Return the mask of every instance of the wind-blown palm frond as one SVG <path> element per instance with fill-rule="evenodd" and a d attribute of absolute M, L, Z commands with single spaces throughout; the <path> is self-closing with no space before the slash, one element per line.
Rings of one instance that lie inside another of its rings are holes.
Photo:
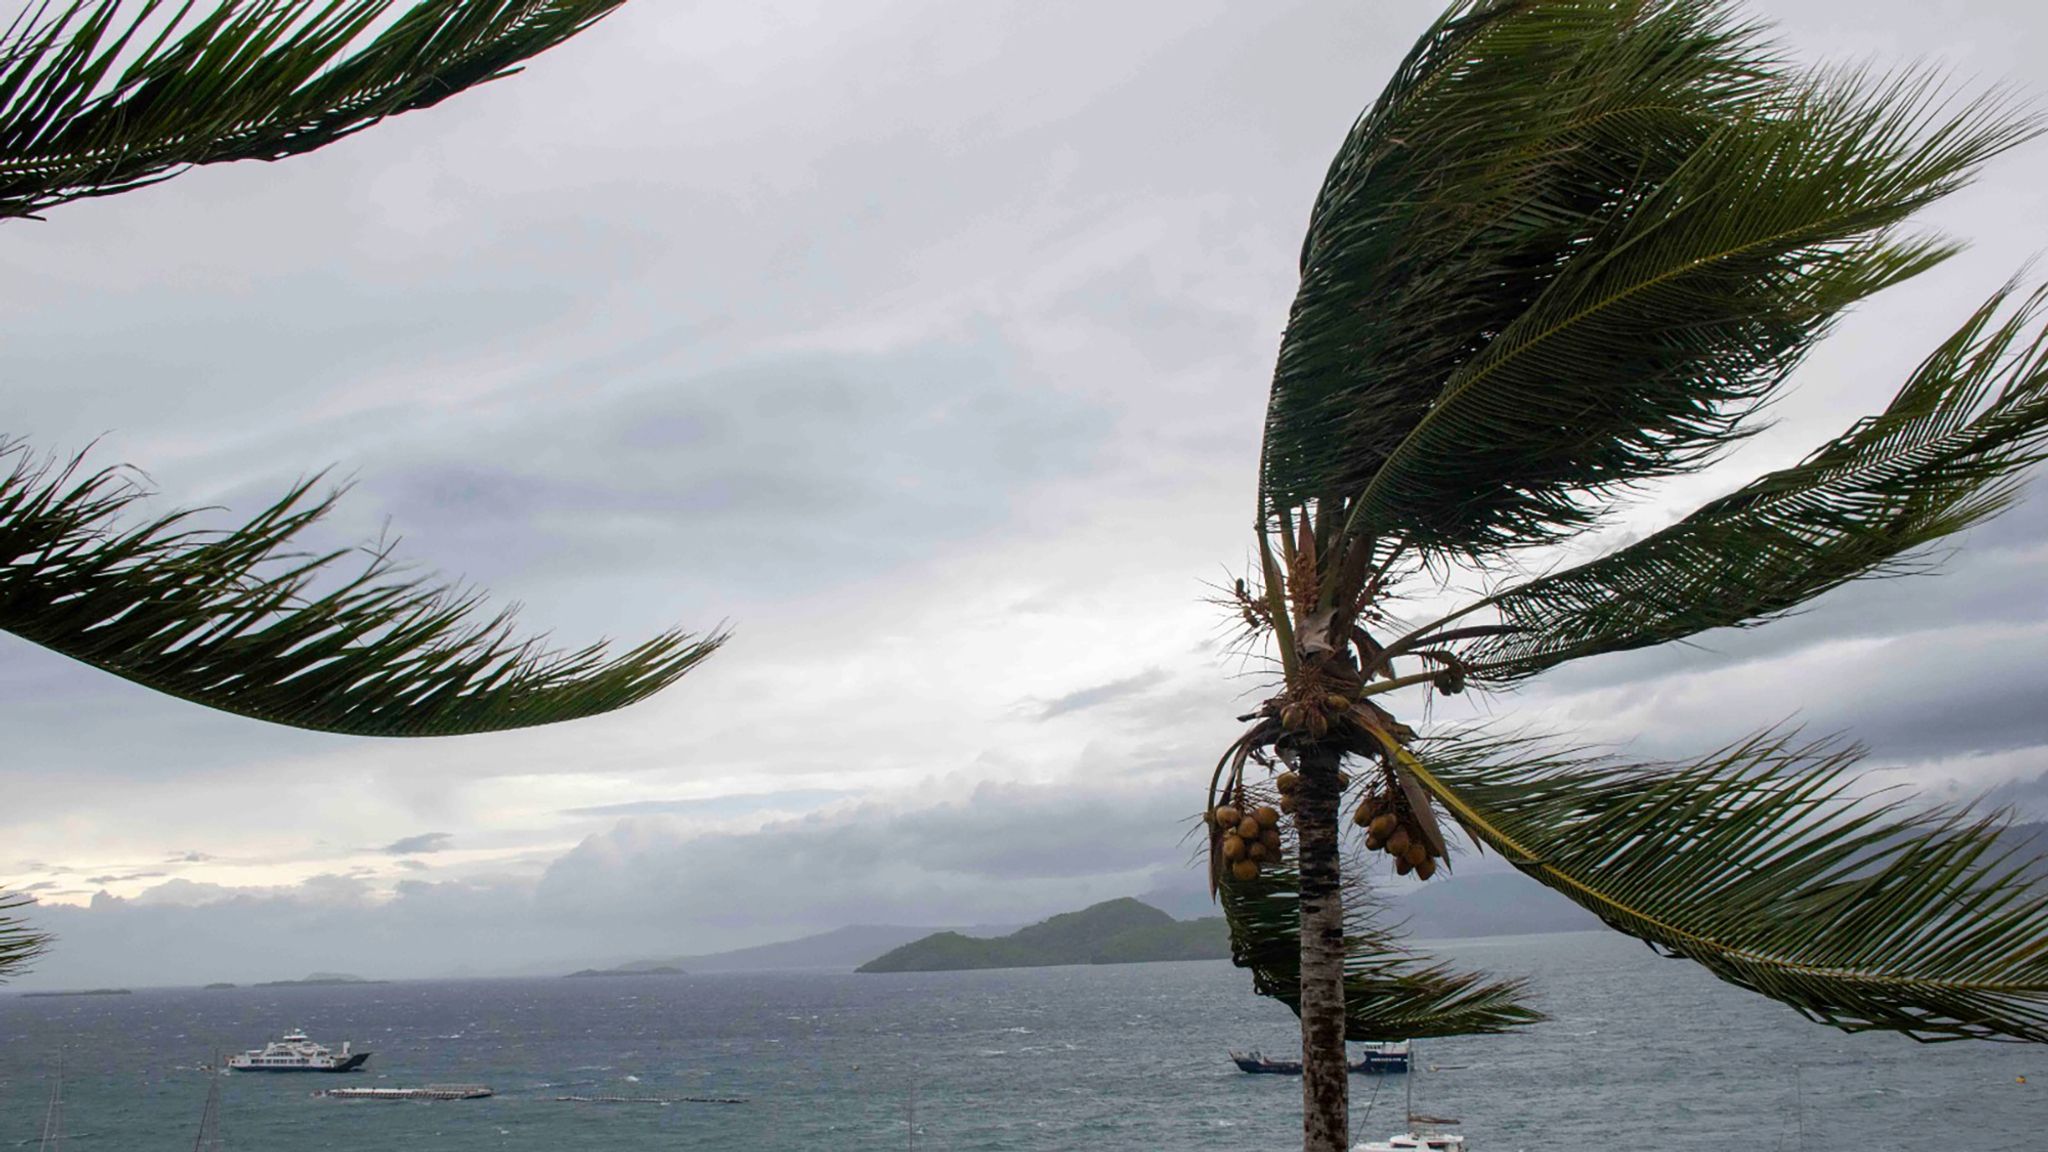
<path fill-rule="evenodd" d="M 1701 964 L 1718 977 L 1786 1003 L 1811 1019 L 1847 1030 L 1890 1029 L 1924 1040 L 1978 1038 L 2048 1041 L 2048 890 L 2028 884 L 2025 865 L 1998 845 L 2001 820 L 1948 811 L 1909 812 L 1896 805 L 1850 799 L 1845 791 L 1858 752 L 1823 742 L 1801 745 L 1767 733 L 1687 765 L 1639 766 L 1542 752 L 1529 741 L 1468 736 L 1432 740 L 1406 765 L 1471 833 L 1528 875 L 1567 896 L 1621 931 Z"/>
<path fill-rule="evenodd" d="M 49 942 L 47 935 L 36 931 L 21 920 L 7 914 L 20 909 L 33 906 L 36 901 L 23 895 L 0 892 L 0 983 L 23 971 L 30 962 L 43 952 Z"/>
<path fill-rule="evenodd" d="M 1526 990 L 1521 980 L 1494 981 L 1423 960 L 1401 947 L 1398 935 L 1378 923 L 1362 884 L 1347 890 L 1345 988 L 1346 1040 L 1374 1041 L 1505 1032 L 1543 1020 L 1542 1014 L 1521 1003 Z M 1255 990 L 1299 1010 L 1300 947 L 1296 873 L 1282 865 L 1264 870 L 1255 881 L 1225 880 L 1219 890 L 1231 937 L 1234 963 L 1253 972 Z"/>
<path fill-rule="evenodd" d="M 339 493 L 316 498 L 309 479 L 235 531 L 203 531 L 190 526 L 191 512 L 178 512 L 125 530 L 116 523 L 145 493 L 115 469 L 84 473 L 76 459 L 63 469 L 37 464 L 20 443 L 0 444 L 0 461 L 12 463 L 0 485 L 0 629 L 148 687 L 216 709 L 295 727 L 367 736 L 440 736 L 518 728 L 590 716 L 631 704 L 667 687 L 720 645 L 725 636 L 667 632 L 613 658 L 602 643 L 567 652 L 514 636 L 510 610 L 481 618 L 482 595 L 445 585 L 397 578 L 387 551 L 374 551 L 361 569 L 325 592 L 315 588 L 350 552 L 302 553 L 291 550 L 299 535 L 328 511 Z"/>
<path fill-rule="evenodd" d="M 510 73 L 523 61 L 571 37 L 617 8 L 625 0 L 420 0 L 404 8 L 398 0 L 215 0 L 208 5 L 162 0 L 73 0 L 56 7 L 37 5 L 15 23 L 0 48 L 0 217 L 23 216 L 78 197 L 111 194 L 165 178 L 188 166 L 252 158 L 270 160 L 311 151 L 390 116 L 430 106 L 466 89 Z"/>
<path fill-rule="evenodd" d="M 1403 948 L 1399 934 L 1379 922 L 1370 892 L 1361 881 L 1346 884 L 1345 1039 L 1353 1041 L 1379 1041 L 1506 1032 L 1543 1020 L 1542 1014 L 1522 1003 L 1526 988 L 1522 980 L 1493 980 L 1430 963 Z M 1299 1010 L 1300 962 L 1298 872 L 1283 864 L 1266 869 L 1254 880 L 1223 879 L 1218 892 L 1230 931 L 1234 963 L 1253 972 L 1255 990 Z"/>
<path fill-rule="evenodd" d="M 1962 184 L 1984 160 L 2034 130 L 1992 99 L 1945 110 L 1935 85 L 1907 79 L 1871 91 L 1860 77 L 1803 78 L 1772 59 L 1752 28 L 1733 23 L 1722 3 L 1486 0 L 1461 5 L 1431 33 L 1344 145 L 1319 199 L 1269 408 L 1263 483 L 1266 508 L 1276 515 L 1310 500 L 1341 502 L 1351 533 L 1407 543 L 1426 554 L 1477 556 L 1556 539 L 1593 523 L 1606 496 L 1633 482 L 1690 469 L 1747 431 L 1746 420 L 1844 306 L 1945 258 L 1948 246 L 1893 236 L 1908 215 Z"/>
<path fill-rule="evenodd" d="M 1915 551 L 2001 511 L 2015 494 L 2019 473 L 2042 457 L 2048 434 L 2048 292 L 2038 291 L 2008 317 L 1998 318 L 2010 289 L 1997 294 L 1921 365 L 1883 414 L 1865 419 L 1796 466 L 1766 475 L 1651 537 L 1596 561 L 1521 585 L 1473 607 L 1493 606 L 1512 631 L 1476 639 L 1461 653 L 1468 681 L 1507 683 L 1579 657 L 1664 643 L 1712 628 L 1761 623 L 1853 578 L 1912 571 Z"/>

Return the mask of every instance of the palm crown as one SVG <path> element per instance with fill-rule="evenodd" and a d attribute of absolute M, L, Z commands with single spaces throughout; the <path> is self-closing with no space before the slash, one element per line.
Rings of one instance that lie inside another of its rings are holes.
<path fill-rule="evenodd" d="M 246 522 L 227 531 L 198 528 L 189 511 L 123 524 L 145 492 L 125 468 L 86 468 L 81 456 L 53 462 L 0 434 L 0 629 L 166 694 L 249 717 L 308 729 L 365 736 L 420 737 L 488 732 L 582 718 L 625 706 L 668 686 L 718 647 L 724 635 L 669 631 L 614 655 L 603 643 L 566 651 L 517 635 L 509 611 L 487 612 L 480 592 L 403 574 L 387 549 L 304 551 L 299 542 L 339 496 L 305 480 Z M 300 154 L 508 73 L 617 9 L 625 0 L 226 0 L 207 6 L 151 0 L 75 0 L 30 8 L 0 40 L 0 218 L 28 217 L 75 199 L 118 193 L 170 178 L 194 165 Z M 0 976 L 34 956 L 45 942 L 16 919 L 0 916 Z M 0 894 L 0 913 L 23 904 Z"/>
<path fill-rule="evenodd" d="M 1625 932 L 1840 1028 L 1889 1028 L 1919 1037 L 2048 1040 L 2048 900 L 1997 845 L 1997 820 L 1853 800 L 1854 747 L 1769 731 L 1683 764 L 1632 764 L 1476 729 L 1418 734 L 1374 699 L 1407 687 L 1449 693 L 1511 686 L 1570 660 L 1763 623 L 1849 580 L 1922 568 L 1924 547 L 2003 509 L 2048 439 L 2048 352 L 2041 294 L 2000 288 L 1910 374 L 1889 404 L 1789 468 L 1767 474 L 1646 539 L 1587 563 L 1518 582 L 1517 556 L 1585 534 L 1646 482 L 1699 469 L 1754 429 L 1758 412 L 1845 307 L 1943 261 L 1954 245 L 1902 230 L 1912 213 L 1964 184 L 1985 160 L 2035 134 L 2039 124 L 1997 97 L 1957 102 L 1931 77 L 1796 70 L 1726 4 L 1663 0 L 1463 0 L 1426 33 L 1342 144 L 1314 206 L 1268 408 L 1259 486 L 1260 570 L 1228 597 L 1252 638 L 1274 640 L 1283 683 L 1218 765 L 1209 798 L 1211 859 L 1243 964 L 1302 1011 L 1312 1148 L 1341 1138 L 1341 1037 L 1386 1039 L 1513 1023 L 1443 998 L 1449 974 L 1391 985 L 1383 935 L 1342 955 L 1338 812 L 1353 808 L 1367 846 L 1426 879 L 1448 863 L 1448 825 Z M 1479 567 L 1502 589 L 1416 627 L 1397 623 L 1390 600 L 1448 591 L 1453 567 Z M 1317 1055 L 1326 1069 L 1335 1028 L 1337 1124 L 1318 1134 Z M 1289 914 L 1249 915 L 1280 889 Z M 1272 833 L 1291 814 L 1292 861 Z"/>

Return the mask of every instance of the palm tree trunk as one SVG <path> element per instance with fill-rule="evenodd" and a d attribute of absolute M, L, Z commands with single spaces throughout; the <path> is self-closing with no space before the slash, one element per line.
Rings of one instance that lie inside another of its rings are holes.
<path fill-rule="evenodd" d="M 1300 1016 L 1302 1045 L 1304 1152 L 1346 1152 L 1348 1145 L 1348 1069 L 1345 1046 L 1344 933 L 1338 845 L 1339 773 L 1340 750 L 1333 746 L 1310 746 L 1300 755 L 1295 817 L 1300 861 Z"/>

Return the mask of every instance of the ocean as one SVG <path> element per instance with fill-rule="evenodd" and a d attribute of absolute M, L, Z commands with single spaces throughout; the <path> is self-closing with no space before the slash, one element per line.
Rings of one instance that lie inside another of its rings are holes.
<path fill-rule="evenodd" d="M 1118 1152 L 1285 1148 L 1298 1141 L 1298 1079 L 1238 1073 L 1226 1049 L 1298 1052 L 1291 1013 L 1250 993 L 1246 976 L 1223 961 L 930 974 L 774 973 L 575 980 L 424 981 L 355 986 L 148 990 L 117 997 L 27 998 L 0 993 L 0 1146 L 36 1146 L 60 1055 L 67 1148 L 178 1149 L 192 1145 L 208 1088 L 202 1063 L 302 1026 L 317 1040 L 375 1050 L 365 1071 L 350 1076 L 229 1074 L 222 1081 L 221 1130 L 226 1148 L 443 1152 L 582 1149 L 889 1150 L 938 1150 L 1082 1149 Z M 1459 1117 L 1472 1152 L 1603 1149 L 2037 1152 L 2048 1147 L 2048 1047 L 1981 1043 L 1922 1045 L 1896 1036 L 1839 1034 L 1613 934 L 1573 934 L 1444 942 L 1431 950 L 1465 963 L 1533 977 L 1549 1022 L 1516 1036 L 1421 1043 L 1413 1088 L 1416 1110 Z M 325 1086 L 420 1086 L 443 1082 L 488 1083 L 495 1098 L 452 1102 L 341 1101 L 311 1095 Z M 1401 1127 L 1404 1077 L 1355 1077 L 1353 1115 L 1360 1137 L 1382 1138 Z M 742 1097 L 745 1103 L 591 1104 L 557 1101 L 564 1096 Z"/>

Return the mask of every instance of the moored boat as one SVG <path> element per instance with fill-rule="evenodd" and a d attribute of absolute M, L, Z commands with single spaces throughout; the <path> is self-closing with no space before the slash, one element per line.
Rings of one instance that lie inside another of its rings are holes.
<path fill-rule="evenodd" d="M 284 1072 L 350 1072 L 362 1066 L 370 1057 L 370 1052 L 354 1053 L 346 1040 L 338 1053 L 313 1041 L 301 1030 L 295 1030 L 259 1049 L 255 1049 L 230 1057 L 227 1062 L 228 1067 L 237 1071 Z"/>
<path fill-rule="evenodd" d="M 1468 1152 L 1465 1136 L 1441 1130 L 1459 1124 L 1457 1119 L 1421 1114 L 1414 1111 L 1413 1102 L 1416 1077 L 1408 1076 L 1404 1078 L 1407 1130 L 1382 1141 L 1365 1142 L 1355 1145 L 1351 1152 Z M 1404 1043 L 1400 1046 L 1404 1072 L 1408 1069 L 1409 1045 Z"/>
<path fill-rule="evenodd" d="M 1403 1041 L 1366 1045 L 1359 1058 L 1349 1062 L 1350 1071 L 1357 1074 L 1405 1073 L 1409 1068 L 1410 1053 L 1409 1042 Z M 1300 1060 L 1276 1060 L 1264 1058 L 1258 1050 L 1242 1053 L 1233 1050 L 1228 1054 L 1243 1072 L 1261 1074 L 1301 1075 L 1303 1070 Z"/>
<path fill-rule="evenodd" d="M 1456 1124 L 1455 1120 L 1414 1115 L 1410 1115 L 1410 1131 L 1390 1137 L 1386 1140 L 1362 1143 L 1355 1146 L 1353 1152 L 1467 1152 L 1466 1140 L 1462 1135 L 1442 1132 L 1437 1129 L 1444 1124 Z"/>

